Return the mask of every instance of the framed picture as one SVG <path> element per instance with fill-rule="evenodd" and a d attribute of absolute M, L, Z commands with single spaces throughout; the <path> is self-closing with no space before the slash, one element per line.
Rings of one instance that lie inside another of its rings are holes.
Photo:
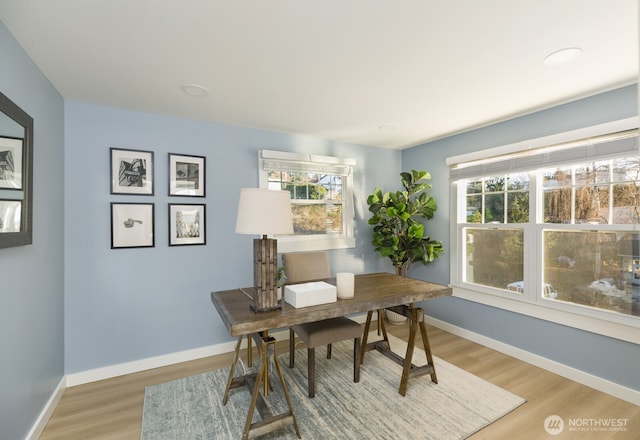
<path fill-rule="evenodd" d="M 22 176 L 23 139 L 0 137 L 0 188 L 19 189 L 23 189 Z"/>
<path fill-rule="evenodd" d="M 33 141 L 34 124 L 33 118 L 12 101 L 0 91 L 0 249 L 33 244 L 33 158 L 34 154 Z"/>
<path fill-rule="evenodd" d="M 0 233 L 10 233 L 21 232 L 21 224 L 22 202 L 18 200 L 0 200 Z"/>
<path fill-rule="evenodd" d="M 169 196 L 180 196 L 205 197 L 205 173 L 206 175 L 205 164 L 206 158 L 201 156 L 180 155 L 169 153 Z"/>
<path fill-rule="evenodd" d="M 206 245 L 206 212 L 204 204 L 169 204 L 169 246 L 190 245 Z"/>
<path fill-rule="evenodd" d="M 154 238 L 154 203 L 121 203 L 111 202 L 111 248 L 125 248 L 154 247 L 155 243 Z"/>
<path fill-rule="evenodd" d="M 153 180 L 153 159 L 154 155 L 153 151 L 134 150 L 111 148 L 111 194 L 154 195 Z"/>

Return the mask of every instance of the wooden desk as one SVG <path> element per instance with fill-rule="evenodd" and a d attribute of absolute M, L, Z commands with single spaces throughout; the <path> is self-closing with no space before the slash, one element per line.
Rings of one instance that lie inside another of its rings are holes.
<path fill-rule="evenodd" d="M 451 295 L 451 288 L 445 286 L 406 277 L 401 277 L 387 273 L 377 273 L 355 276 L 354 297 L 350 299 L 338 299 L 337 302 L 301 308 L 295 308 L 285 303 L 281 310 L 261 313 L 255 313 L 250 308 L 252 288 L 236 289 L 211 293 L 211 299 L 231 335 L 238 337 L 235 358 L 232 365 L 223 403 L 226 403 L 230 388 L 247 385 L 253 386 L 251 403 L 242 439 L 248 439 L 250 433 L 260 435 L 279 428 L 288 423 L 292 423 L 299 437 L 299 432 L 275 351 L 274 339 L 267 334 L 269 330 L 289 327 L 293 325 L 364 312 L 368 312 L 362 348 L 362 360 L 365 351 L 374 349 L 382 352 L 403 366 L 403 370 L 399 393 L 405 394 L 409 377 L 427 374 L 431 374 L 432 381 L 437 382 L 427 337 L 422 310 L 414 307 L 413 303 L 442 296 Z M 388 308 L 407 316 L 410 320 L 410 333 L 406 355 L 403 359 L 390 351 L 383 325 L 384 340 L 366 345 L 366 338 L 371 320 L 372 311 Z M 260 387 L 264 384 L 264 395 L 268 392 L 266 380 L 268 360 L 270 349 L 272 349 L 275 363 L 289 406 L 289 413 L 273 416 L 270 412 L 260 393 Z M 239 354 L 242 335 L 251 335 L 258 345 L 261 355 L 261 364 L 257 373 L 249 377 L 237 378 L 232 377 Z M 420 329 L 429 365 L 418 367 L 411 364 L 416 332 Z M 252 416 L 257 405 L 263 420 L 252 425 Z M 324 280 L 335 285 L 334 279 Z"/>

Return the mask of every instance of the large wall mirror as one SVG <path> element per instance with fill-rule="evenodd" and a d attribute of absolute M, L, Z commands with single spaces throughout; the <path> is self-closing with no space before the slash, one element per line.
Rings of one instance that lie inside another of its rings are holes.
<path fill-rule="evenodd" d="M 33 119 L 19 107 L 0 92 L 0 248 L 28 245 L 32 243 L 32 189 L 33 177 L 32 173 L 33 165 Z"/>

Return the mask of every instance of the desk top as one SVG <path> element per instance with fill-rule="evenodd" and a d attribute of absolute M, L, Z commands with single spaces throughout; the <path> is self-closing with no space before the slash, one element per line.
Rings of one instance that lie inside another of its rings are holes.
<path fill-rule="evenodd" d="M 255 313 L 250 308 L 251 298 L 240 289 L 212 292 L 211 299 L 231 335 L 237 336 L 310 322 L 404 304 L 412 303 L 437 297 L 451 295 L 452 289 L 446 286 L 406 277 L 402 277 L 388 273 L 355 275 L 354 297 L 349 299 L 339 299 L 335 302 L 300 308 L 295 308 L 285 302 L 282 309 L 269 312 Z M 335 285 L 335 279 L 327 279 L 329 283 Z M 245 288 L 244 291 L 251 293 L 254 288 Z"/>

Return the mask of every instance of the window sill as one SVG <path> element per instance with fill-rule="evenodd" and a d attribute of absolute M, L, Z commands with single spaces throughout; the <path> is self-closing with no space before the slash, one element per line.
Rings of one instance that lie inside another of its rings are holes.
<path fill-rule="evenodd" d="M 581 307 L 560 303 L 539 304 L 485 293 L 458 286 L 453 286 L 453 296 L 486 305 L 567 326 L 629 342 L 640 345 L 640 318 L 604 312 L 586 310 Z M 606 315 L 607 319 L 596 316 L 587 316 L 588 311 L 593 314 Z"/>

